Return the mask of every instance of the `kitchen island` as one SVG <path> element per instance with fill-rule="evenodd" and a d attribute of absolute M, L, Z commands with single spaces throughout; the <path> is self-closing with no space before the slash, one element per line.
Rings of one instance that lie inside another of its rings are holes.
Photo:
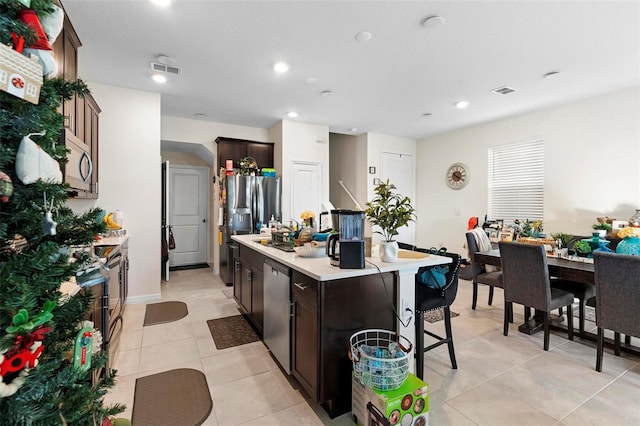
<path fill-rule="evenodd" d="M 376 255 L 366 259 L 365 269 L 342 269 L 331 265 L 328 257 L 302 257 L 293 252 L 287 252 L 261 244 L 259 235 L 232 236 L 240 244 L 239 256 L 234 267 L 234 296 L 242 311 L 260 333 L 270 327 L 267 323 L 272 316 L 265 303 L 273 291 L 265 274 L 262 266 L 267 258 L 290 269 L 290 281 L 284 296 L 286 305 L 291 307 L 291 312 L 280 313 L 291 318 L 289 335 L 290 371 L 287 361 L 278 360 L 285 371 L 292 374 L 312 398 L 323 406 L 332 418 L 351 410 L 351 362 L 348 357 L 350 336 L 359 330 L 377 328 L 397 331 L 414 345 L 415 334 L 413 310 L 415 305 L 415 275 L 420 267 L 450 263 L 451 258 L 431 255 L 418 258 L 400 257 L 396 263 L 384 263 Z M 409 360 L 413 371 L 413 350 Z M 409 307 L 411 312 L 404 311 L 401 307 Z"/>

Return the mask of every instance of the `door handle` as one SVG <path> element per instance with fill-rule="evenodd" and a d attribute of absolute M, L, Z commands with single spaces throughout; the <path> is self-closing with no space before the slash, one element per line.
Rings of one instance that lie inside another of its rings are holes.
<path fill-rule="evenodd" d="M 294 302 L 290 302 L 290 312 L 289 316 L 291 317 L 295 317 L 295 311 L 296 303 Z"/>
<path fill-rule="evenodd" d="M 202 223 L 206 223 L 206 219 L 204 219 L 203 218 Z"/>

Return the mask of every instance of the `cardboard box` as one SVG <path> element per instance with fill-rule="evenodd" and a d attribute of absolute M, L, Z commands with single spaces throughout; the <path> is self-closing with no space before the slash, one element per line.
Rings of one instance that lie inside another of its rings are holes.
<path fill-rule="evenodd" d="M 381 391 L 372 389 L 361 384 L 354 375 L 352 379 L 352 412 L 354 419 L 358 425 L 367 426 L 392 426 L 396 425 L 409 426 L 429 426 L 428 385 L 410 372 L 407 378 L 401 387 L 395 390 Z"/>

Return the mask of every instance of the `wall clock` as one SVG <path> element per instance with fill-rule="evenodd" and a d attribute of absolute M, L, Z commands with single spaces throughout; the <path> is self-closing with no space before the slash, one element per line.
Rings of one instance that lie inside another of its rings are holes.
<path fill-rule="evenodd" d="M 465 164 L 461 163 L 454 163 L 448 168 L 445 179 L 448 186 L 453 189 L 460 189 L 464 187 L 468 183 L 469 179 L 469 172 L 468 168 Z"/>

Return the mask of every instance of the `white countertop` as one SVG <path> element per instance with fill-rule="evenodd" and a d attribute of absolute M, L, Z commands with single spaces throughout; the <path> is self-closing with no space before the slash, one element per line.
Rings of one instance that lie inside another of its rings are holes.
<path fill-rule="evenodd" d="M 332 266 L 328 257 L 302 257 L 293 252 L 285 252 L 276 248 L 260 244 L 260 235 L 254 234 L 252 235 L 240 235 L 232 236 L 232 239 L 258 252 L 309 276 L 319 281 L 327 281 L 375 274 L 379 272 L 392 272 L 405 270 L 414 270 L 419 267 L 451 263 L 451 258 L 447 257 L 428 254 L 423 258 L 399 258 L 397 262 L 393 263 L 382 262 L 377 255 L 377 245 L 372 249 L 373 256 L 365 258 L 365 269 L 341 269 L 336 266 Z"/>

